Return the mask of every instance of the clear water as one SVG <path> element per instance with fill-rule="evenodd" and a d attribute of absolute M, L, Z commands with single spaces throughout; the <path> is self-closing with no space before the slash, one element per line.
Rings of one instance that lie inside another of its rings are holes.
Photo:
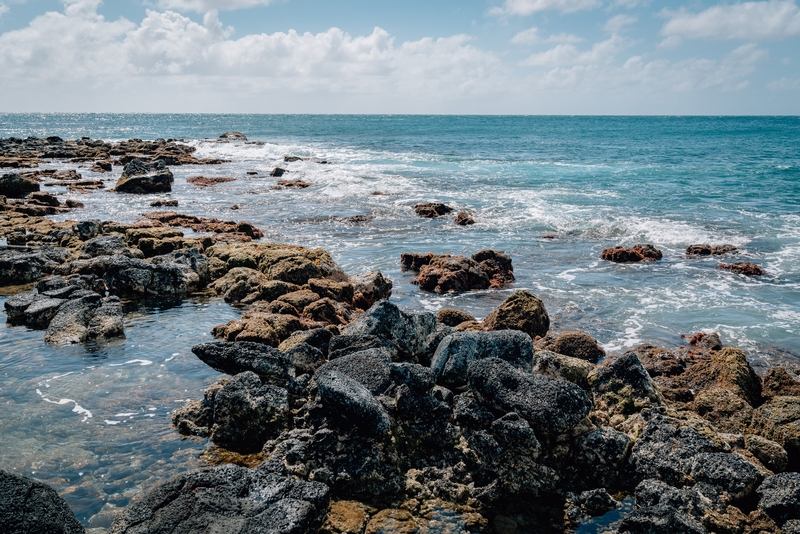
<path fill-rule="evenodd" d="M 742 347 L 758 367 L 785 360 L 800 362 L 800 117 L 486 117 L 178 115 L 27 115 L 0 115 L 0 136 L 53 135 L 110 139 L 175 137 L 196 145 L 198 156 L 232 158 L 230 165 L 171 168 L 176 178 L 171 198 L 179 199 L 181 213 L 251 221 L 264 230 L 266 239 L 327 248 L 349 274 L 378 268 L 395 283 L 394 299 L 405 307 L 435 311 L 444 306 L 456 306 L 482 318 L 512 290 L 526 287 L 543 299 L 557 329 L 580 329 L 596 336 L 608 351 L 619 352 L 646 341 L 670 347 L 684 343 L 680 336 L 702 330 L 719 332 L 725 343 Z M 29 447 L 90 449 L 93 441 L 133 443 L 117 426 L 100 424 L 104 406 L 124 405 L 126 393 L 141 385 L 153 395 L 158 417 L 142 418 L 142 458 L 166 459 L 173 447 L 195 447 L 182 466 L 193 463 L 202 444 L 177 441 L 168 421 L 167 408 L 176 398 L 196 398 L 216 374 L 199 366 L 187 350 L 215 325 L 238 313 L 216 300 L 204 307 L 189 303 L 180 308 L 126 317 L 127 349 L 104 347 L 109 363 L 141 359 L 158 362 L 137 345 L 165 347 L 164 359 L 177 352 L 192 370 L 154 378 L 155 365 L 113 367 L 131 374 L 116 378 L 117 391 L 101 398 L 88 384 L 92 372 L 60 381 L 62 392 L 47 398 L 74 398 L 94 414 L 86 423 L 69 405 L 52 405 L 34 393 L 40 382 L 66 372 L 90 368 L 94 352 L 85 348 L 53 349 L 45 346 L 40 335 L 18 328 L 1 330 L 0 404 L 10 401 L 26 416 L 27 433 L 17 429 L 23 423 L 12 414 L 0 417 L 2 435 L 27 434 Z M 399 254 L 405 251 L 471 254 L 487 247 L 511 254 L 518 282 L 507 290 L 445 296 L 422 293 L 399 268 Z M 68 217 L 132 221 L 149 210 L 150 197 L 134 197 L 99 191 L 80 198 L 87 208 Z M 747 278 L 716 269 L 718 258 L 692 259 L 684 256 L 686 245 L 732 243 L 744 251 L 735 261 L 753 261 L 765 267 L 765 277 Z M 598 260 L 603 247 L 650 242 L 663 250 L 664 260 L 655 264 L 619 265 Z M 451 218 L 420 220 L 411 209 L 415 203 L 438 201 L 473 212 L 477 225 L 457 228 Z M 316 184 L 305 190 L 273 190 L 269 171 L 278 165 L 291 171 L 283 178 L 302 179 Z M 17 442 L 3 439 L 0 464 L 31 470 Z M 199 175 L 235 177 L 236 181 L 200 190 L 185 181 Z M 227 130 L 237 130 L 264 144 L 209 142 Z M 61 491 L 74 483 L 76 470 L 64 467 L 48 479 Z M 375 219 L 362 225 L 348 225 L 335 218 L 365 214 Z M 326 159 L 328 166 L 309 161 L 283 163 L 284 154 Z M 163 386 L 187 389 L 186 395 L 167 395 Z M 50 433 L 47 425 L 67 425 L 68 431 Z M 174 324 L 182 324 L 182 337 L 175 337 Z M 4 354 L 12 347 L 25 357 Z M 83 167 L 84 177 L 96 177 Z"/>

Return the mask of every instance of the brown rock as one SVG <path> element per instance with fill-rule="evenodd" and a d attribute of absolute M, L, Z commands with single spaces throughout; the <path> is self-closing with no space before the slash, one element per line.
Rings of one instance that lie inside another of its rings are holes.
<path fill-rule="evenodd" d="M 743 433 L 750 425 L 753 413 L 753 409 L 745 400 L 729 390 L 718 387 L 713 387 L 709 389 L 697 392 L 694 399 L 693 409 L 706 420 L 715 425 L 720 431 L 732 433 Z"/>
<path fill-rule="evenodd" d="M 194 177 L 187 178 L 187 183 L 190 183 L 198 187 L 207 187 L 214 186 L 220 183 L 225 183 L 235 181 L 235 178 L 225 177 L 211 177 L 198 176 Z"/>
<path fill-rule="evenodd" d="M 320 295 L 309 290 L 300 290 L 285 294 L 276 299 L 288 303 L 298 310 L 301 310 L 310 304 L 320 299 Z"/>
<path fill-rule="evenodd" d="M 649 244 L 638 244 L 631 248 L 627 248 L 620 246 L 604 249 L 601 254 L 601 259 L 619 263 L 627 263 L 647 261 L 654 261 L 662 259 L 662 252 Z"/>
<path fill-rule="evenodd" d="M 786 369 L 780 367 L 776 367 L 768 370 L 763 379 L 762 388 L 763 397 L 790 396 L 795 396 L 800 397 L 800 379 Z"/>
<path fill-rule="evenodd" d="M 348 323 L 347 318 L 341 317 L 339 309 L 334 301 L 326 297 L 310 304 L 303 309 L 303 315 L 313 321 L 336 325 Z"/>
<path fill-rule="evenodd" d="M 326 519 L 320 531 L 320 534 L 362 534 L 369 518 L 366 507 L 362 504 L 355 501 L 333 501 L 330 505 Z"/>
<path fill-rule="evenodd" d="M 288 338 L 295 331 L 307 329 L 298 317 L 291 315 L 270 313 L 266 308 L 257 308 L 245 313 L 240 319 L 231 321 L 225 324 L 216 326 L 212 330 L 212 336 L 228 341 L 250 341 L 264 343 L 276 347 L 284 340 Z"/>
<path fill-rule="evenodd" d="M 699 362 L 689 368 L 682 377 L 688 387 L 696 391 L 707 390 L 716 387 L 727 390 L 746 401 L 752 407 L 758 406 L 761 402 L 761 381 L 747 360 L 745 354 L 739 349 L 727 347 L 712 356 L 710 360 Z"/>
<path fill-rule="evenodd" d="M 100 173 L 111 172 L 113 168 L 113 161 L 97 161 L 89 170 L 92 172 Z"/>
<path fill-rule="evenodd" d="M 469 331 L 484 331 L 484 327 L 482 323 L 476 320 L 470 321 L 463 322 L 455 326 L 453 332 Z"/>
<path fill-rule="evenodd" d="M 301 189 L 307 188 L 315 184 L 312 183 L 303 181 L 304 180 L 280 180 L 276 183 L 280 188 Z"/>
<path fill-rule="evenodd" d="M 728 244 L 713 246 L 706 244 L 695 244 L 687 247 L 686 252 L 687 255 L 716 255 L 733 254 L 738 252 L 738 250 L 735 246 Z"/>
<path fill-rule="evenodd" d="M 453 208 L 441 203 L 429 203 L 425 204 L 418 204 L 414 206 L 414 210 L 420 217 L 427 218 L 436 218 L 454 211 Z"/>
<path fill-rule="evenodd" d="M 717 265 L 717 268 L 728 270 L 736 274 L 740 274 L 750 276 L 759 276 L 764 274 L 763 269 L 758 265 L 748 262 L 739 262 L 731 264 L 725 264 L 721 263 Z"/>
<path fill-rule="evenodd" d="M 471 213 L 464 211 L 460 211 L 457 215 L 455 220 L 455 224 L 461 226 L 471 225 L 476 224 L 474 220 Z"/>
<path fill-rule="evenodd" d="M 406 510 L 400 509 L 385 509 L 374 515 L 367 525 L 364 534 L 416 534 L 420 527 L 412 514 Z"/>
<path fill-rule="evenodd" d="M 513 268 L 511 264 L 511 258 L 502 253 L 490 250 L 485 250 L 477 253 L 471 258 L 467 258 L 461 255 L 457 256 L 445 255 L 405 253 L 401 255 L 401 263 L 404 269 L 412 269 L 419 272 L 419 276 L 411 281 L 423 290 L 439 293 L 458 292 L 493 287 L 498 288 L 514 281 Z"/>
<path fill-rule="evenodd" d="M 526 290 L 516 291 L 497 308 L 491 311 L 483 321 L 483 325 L 486 330 L 494 330 L 513 329 L 523 331 L 533 338 L 546 335 L 550 324 L 549 317 L 542 301 Z"/>
<path fill-rule="evenodd" d="M 171 199 L 169 200 L 157 200 L 150 203 L 150 207 L 176 207 L 180 204 L 178 200 Z"/>
<path fill-rule="evenodd" d="M 605 357 L 605 351 L 599 345 L 596 340 L 587 334 L 580 332 L 564 332 L 557 335 L 550 334 L 535 344 L 536 350 L 548 350 L 560 354 L 577 358 L 594 363 Z"/>
<path fill-rule="evenodd" d="M 689 343 L 691 346 L 711 351 L 716 351 L 721 350 L 723 346 L 718 334 L 716 332 L 710 333 L 698 332 L 689 338 Z"/>
<path fill-rule="evenodd" d="M 437 322 L 444 324 L 448 326 L 455 327 L 465 322 L 474 322 L 476 321 L 475 317 L 468 313 L 460 310 L 449 308 L 442 308 L 437 314 Z"/>
<path fill-rule="evenodd" d="M 783 472 L 786 468 L 788 464 L 788 456 L 786 450 L 779 444 L 773 441 L 758 435 L 747 435 L 745 438 L 746 449 L 750 452 L 768 469 L 776 473 Z"/>
<path fill-rule="evenodd" d="M 349 282 L 339 282 L 327 279 L 308 279 L 308 285 L 311 290 L 324 298 L 326 297 L 338 302 L 349 304 L 353 302 L 354 290 L 353 285 Z"/>
<path fill-rule="evenodd" d="M 756 409 L 753 415 L 751 431 L 778 443 L 786 450 L 788 457 L 788 469 L 792 471 L 800 471 L 800 396 L 779 396 L 771 399 L 766 403 Z"/>
<path fill-rule="evenodd" d="M 472 255 L 472 259 L 478 263 L 480 267 L 487 275 L 490 279 L 490 286 L 497 288 L 502 287 L 515 281 L 511 257 L 501 252 L 487 249 L 478 252 Z"/>
<path fill-rule="evenodd" d="M 380 300 L 389 298 L 392 293 L 393 282 L 383 277 L 381 271 L 372 271 L 372 272 L 356 276 L 350 278 L 350 283 L 353 285 L 354 291 L 352 303 L 355 308 L 363 310 L 367 310 L 374 304 Z"/>

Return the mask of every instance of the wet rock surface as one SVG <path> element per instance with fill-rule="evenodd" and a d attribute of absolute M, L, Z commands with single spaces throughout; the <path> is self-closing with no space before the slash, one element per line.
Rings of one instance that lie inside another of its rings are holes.
<path fill-rule="evenodd" d="M 0 470 L 0 530 L 5 534 L 83 534 L 85 530 L 63 499 L 48 485 L 31 479 Z"/>
<path fill-rule="evenodd" d="M 735 274 L 740 274 L 750 276 L 759 276 L 764 274 L 763 268 L 756 264 L 749 262 L 736 262 L 738 263 L 726 264 L 721 263 L 716 266 L 720 269 L 727 270 Z"/>
<path fill-rule="evenodd" d="M 119 192 L 141 194 L 167 192 L 171 191 L 171 185 L 174 181 L 174 177 L 167 167 L 163 160 L 157 160 L 151 163 L 146 163 L 134 158 L 130 163 L 125 165 L 122 176 L 115 186 L 115 190 Z"/>
<path fill-rule="evenodd" d="M 419 273 L 418 277 L 411 281 L 425 291 L 440 293 L 459 292 L 477 289 L 499 288 L 514 281 L 512 262 L 510 257 L 500 252 L 485 250 L 474 254 L 470 259 L 463 256 L 405 253 L 401 255 L 401 263 L 404 269 L 409 269 Z"/>
<path fill-rule="evenodd" d="M 428 203 L 424 204 L 418 204 L 414 206 L 414 210 L 420 217 L 427 218 L 437 218 L 452 212 L 454 209 L 441 203 Z"/>
<path fill-rule="evenodd" d="M 636 263 L 646 261 L 655 261 L 663 259 L 661 250 L 657 249 L 652 245 L 648 244 L 638 244 L 630 248 L 620 246 L 604 249 L 601 254 L 601 259 L 618 263 Z"/>

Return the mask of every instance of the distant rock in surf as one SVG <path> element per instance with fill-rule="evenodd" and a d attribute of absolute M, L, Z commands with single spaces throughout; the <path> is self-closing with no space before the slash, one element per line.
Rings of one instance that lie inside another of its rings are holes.
<path fill-rule="evenodd" d="M 172 173 L 167 167 L 163 160 L 157 160 L 151 163 L 145 163 L 137 159 L 135 159 L 125 165 L 122 176 L 115 186 L 115 190 L 118 192 L 141 194 L 164 192 L 171 192 L 171 185 L 174 180 Z"/>
<path fill-rule="evenodd" d="M 601 259 L 619 263 L 632 263 L 646 261 L 655 261 L 663 259 L 661 250 L 657 249 L 651 244 L 638 244 L 631 248 L 628 248 L 620 246 L 604 249 L 601 254 Z"/>
<path fill-rule="evenodd" d="M 425 204 L 418 204 L 414 206 L 414 210 L 420 217 L 427 218 L 436 218 L 447 214 L 455 210 L 454 209 L 441 203 L 427 203 Z"/>
<path fill-rule="evenodd" d="M 247 137 L 243 133 L 235 131 L 229 131 L 220 135 L 220 139 L 228 140 L 241 141 L 247 141 Z"/>
<path fill-rule="evenodd" d="M 759 276 L 764 274 L 764 270 L 758 265 L 748 262 L 738 262 L 731 264 L 725 264 L 721 263 L 717 265 L 718 268 L 728 270 L 736 274 L 741 274 L 751 276 Z"/>
<path fill-rule="evenodd" d="M 717 246 L 713 246 L 706 244 L 695 244 L 687 247 L 686 252 L 687 255 L 695 255 L 699 256 L 733 254 L 740 252 L 735 246 L 729 244 L 725 244 Z"/>

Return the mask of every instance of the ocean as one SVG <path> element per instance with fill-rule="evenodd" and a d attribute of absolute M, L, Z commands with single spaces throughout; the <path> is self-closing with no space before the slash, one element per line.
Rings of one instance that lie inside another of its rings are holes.
<path fill-rule="evenodd" d="M 170 197 L 180 201 L 180 213 L 249 221 L 263 230 L 266 240 L 326 248 L 349 275 L 378 269 L 394 282 L 393 300 L 403 307 L 434 312 L 443 307 L 458 307 L 481 319 L 515 289 L 528 289 L 543 300 L 556 330 L 582 330 L 597 338 L 609 353 L 621 353 L 644 342 L 672 348 L 686 343 L 681 335 L 715 330 L 726 345 L 741 347 L 758 370 L 785 361 L 800 363 L 800 117 L 583 117 L 0 114 L 0 137 L 59 136 L 69 140 L 83 136 L 108 140 L 178 138 L 197 147 L 196 156 L 232 159 L 232 164 L 171 167 L 176 179 Z M 194 467 L 205 442 L 179 439 L 169 423 L 169 412 L 186 399 L 200 399 L 203 388 L 220 376 L 191 355 L 190 345 L 209 339 L 210 328 L 242 313 L 218 299 L 204 298 L 169 304 L 145 302 L 127 311 L 126 340 L 109 346 L 47 347 L 40 332 L 0 326 L 0 427 L 0 467 L 41 479 L 56 486 L 86 525 L 100 527 L 139 490 L 173 470 Z M 402 252 L 472 254 L 487 247 L 511 255 L 517 282 L 509 288 L 448 295 L 426 294 L 410 283 L 413 275 L 399 269 Z M 79 197 L 87 209 L 59 217 L 132 222 L 149 208 L 153 196 L 134 197 L 101 191 Z M 603 248 L 649 242 L 664 252 L 662 262 L 622 265 L 599 260 Z M 473 214 L 475 226 L 456 227 L 452 216 L 429 220 L 415 216 L 414 204 L 436 201 Z M 685 247 L 699 243 L 736 245 L 741 251 L 736 257 L 686 257 Z M 715 268 L 719 261 L 749 261 L 763 266 L 765 276 L 750 278 Z M 279 166 L 290 172 L 282 178 L 301 179 L 314 185 L 302 190 L 276 190 L 268 172 Z M 199 175 L 237 179 L 208 188 L 196 188 L 185 179 Z M 215 138 L 229 129 L 246 133 L 249 142 L 218 143 Z M 372 219 L 357 225 L 341 220 L 359 214 Z M 287 154 L 311 159 L 285 164 Z"/>

